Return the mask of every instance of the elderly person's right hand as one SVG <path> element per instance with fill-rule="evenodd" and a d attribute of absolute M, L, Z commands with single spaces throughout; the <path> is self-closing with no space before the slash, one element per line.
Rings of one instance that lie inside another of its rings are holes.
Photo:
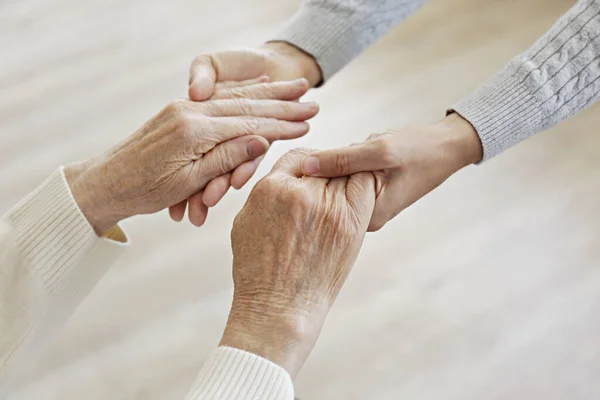
<path fill-rule="evenodd" d="M 309 150 L 294 150 L 283 157 L 268 175 L 255 186 L 246 204 L 235 220 L 232 231 L 234 294 L 232 307 L 221 345 L 241 349 L 258 355 L 282 366 L 294 377 L 313 347 L 320 332 L 326 316 L 348 275 L 360 250 L 375 205 L 375 181 L 372 172 L 361 173 L 346 177 L 331 179 L 303 177 L 300 164 Z"/>
<path fill-rule="evenodd" d="M 106 153 L 83 162 L 74 164 L 65 168 L 65 174 L 78 205 L 98 234 L 103 234 L 120 221 L 134 215 L 154 213 L 183 202 L 192 196 L 202 196 L 206 186 L 216 178 L 232 172 L 237 167 L 264 154 L 272 141 L 297 138 L 307 133 L 309 128 L 305 120 L 313 117 L 319 111 L 315 103 L 300 103 L 270 99 L 221 99 L 198 103 L 182 100 L 172 103 L 122 143 Z M 274 99 L 297 98 L 308 89 L 305 81 L 255 85 L 261 92 L 266 86 Z M 207 210 L 201 201 L 190 201 L 189 218 L 196 225 L 203 225 Z"/>

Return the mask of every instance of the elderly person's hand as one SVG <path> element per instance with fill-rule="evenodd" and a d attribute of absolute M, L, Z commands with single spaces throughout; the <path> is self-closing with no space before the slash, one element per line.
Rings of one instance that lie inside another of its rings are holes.
<path fill-rule="evenodd" d="M 121 220 L 139 214 L 154 213 L 171 206 L 178 204 L 194 195 L 202 197 L 205 186 L 215 178 L 230 172 L 240 165 L 264 154 L 272 141 L 292 139 L 305 135 L 309 128 L 305 120 L 315 115 L 318 111 L 316 104 L 252 99 L 234 99 L 230 100 L 217 100 L 200 103 L 181 100 L 171 104 L 122 143 L 106 153 L 83 162 L 66 167 L 65 172 L 75 198 L 84 214 L 98 233 L 102 234 Z M 190 202 L 189 218 L 196 225 L 202 225 L 206 216 L 207 208 L 202 206 L 202 201 Z M 297 91 L 295 83 L 278 83 L 285 90 Z"/>
<path fill-rule="evenodd" d="M 266 358 L 286 368 L 292 377 L 297 373 L 317 340 L 326 316 L 348 275 L 359 252 L 373 210 L 375 199 L 375 181 L 372 173 L 361 173 L 346 177 L 331 179 L 303 177 L 299 164 L 309 150 L 294 150 L 283 157 L 268 175 L 255 186 L 246 204 L 235 220 L 232 231 L 234 294 L 231 313 L 220 345 L 242 349 Z"/>
<path fill-rule="evenodd" d="M 321 81 L 321 70 L 314 58 L 298 48 L 286 42 L 268 42 L 260 47 L 228 50 L 199 56 L 193 61 L 190 69 L 189 96 L 191 100 L 196 101 L 219 98 L 249 98 L 258 95 L 264 98 L 271 98 L 270 86 L 264 83 L 302 79 L 306 84 L 305 90 L 291 100 L 299 99 L 307 90 Z M 239 189 L 253 176 L 263 157 L 242 164 L 231 173 L 215 178 L 201 199 L 197 195 L 190 199 L 190 207 L 196 201 L 196 208 L 212 207 L 232 187 Z M 185 202 L 171 209 L 173 215 L 178 218 L 185 210 Z"/>
<path fill-rule="evenodd" d="M 465 120 L 457 114 L 452 114 L 436 124 L 420 126 L 412 126 L 391 130 L 383 134 L 372 135 L 367 141 L 361 144 L 334 150 L 323 151 L 312 154 L 303 160 L 302 171 L 307 175 L 323 177 L 337 177 L 364 171 L 373 171 L 377 181 L 377 198 L 375 210 L 369 226 L 369 231 L 379 230 L 390 220 L 406 208 L 441 184 L 454 173 L 466 166 L 482 160 L 482 146 L 475 129 Z"/>

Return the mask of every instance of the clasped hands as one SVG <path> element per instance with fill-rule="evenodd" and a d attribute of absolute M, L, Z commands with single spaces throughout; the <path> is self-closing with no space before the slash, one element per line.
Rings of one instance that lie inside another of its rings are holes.
<path fill-rule="evenodd" d="M 354 264 L 366 232 L 379 229 L 402 210 L 436 187 L 456 171 L 481 159 L 481 145 L 474 129 L 458 115 L 453 114 L 436 124 L 403 128 L 372 136 L 362 144 L 323 152 L 298 148 L 282 157 L 272 171 L 256 185 L 234 223 L 232 231 L 234 298 L 221 345 L 235 347 L 264 357 L 282 366 L 294 377 L 316 342 L 328 311 Z M 272 142 L 297 138 L 309 132 L 307 121 L 319 112 L 317 104 L 296 101 L 321 80 L 320 69 L 312 57 L 286 43 L 273 43 L 257 49 L 231 51 L 198 57 L 192 65 L 189 92 L 191 101 L 181 100 L 172 103 L 122 143 L 104 154 L 65 168 L 65 174 L 77 203 L 98 234 L 102 235 L 120 221 L 135 215 L 154 213 L 169 207 L 172 219 L 181 220 L 187 207 L 190 221 L 199 227 L 204 223 L 209 208 L 217 204 L 231 186 L 239 188 L 248 182 Z"/>

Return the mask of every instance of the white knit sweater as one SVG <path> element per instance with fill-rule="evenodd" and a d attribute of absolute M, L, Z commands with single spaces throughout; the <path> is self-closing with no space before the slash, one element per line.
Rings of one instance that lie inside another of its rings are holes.
<path fill-rule="evenodd" d="M 97 236 L 75 202 L 61 168 L 38 188 L 0 220 L 0 398 L 6 399 L 11 378 L 35 359 L 36 354 L 68 319 L 109 268 L 128 247 L 126 234 L 117 226 L 101 239 Z M 257 356 L 237 349 L 220 347 L 209 356 L 187 399 L 248 400 L 252 399 L 285 400 L 293 399 L 294 391 L 291 378 L 283 368 Z"/>

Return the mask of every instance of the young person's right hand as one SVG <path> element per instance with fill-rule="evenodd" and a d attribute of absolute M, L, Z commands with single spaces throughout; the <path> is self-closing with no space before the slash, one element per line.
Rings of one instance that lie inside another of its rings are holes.
<path fill-rule="evenodd" d="M 411 126 L 390 130 L 383 134 L 374 134 L 364 143 L 339 149 L 318 152 L 311 154 L 303 160 L 302 167 L 303 173 L 310 176 L 327 177 L 344 176 L 359 172 L 369 171 L 374 173 L 377 181 L 377 199 L 374 213 L 369 226 L 369 231 L 375 231 L 380 229 L 403 210 L 437 187 L 453 174 L 464 167 L 482 160 L 482 148 L 480 139 L 472 125 L 457 114 L 451 114 L 443 120 L 434 124 L 418 126 Z"/>

